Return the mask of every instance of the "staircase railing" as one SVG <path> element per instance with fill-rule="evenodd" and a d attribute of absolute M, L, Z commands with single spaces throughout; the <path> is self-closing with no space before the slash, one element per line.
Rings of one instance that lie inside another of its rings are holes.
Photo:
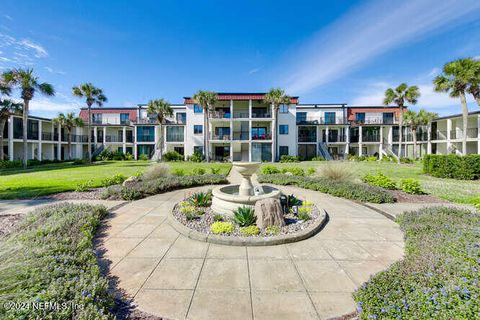
<path fill-rule="evenodd" d="M 322 142 L 320 142 L 319 145 L 319 149 L 322 156 L 325 160 L 333 160 L 333 158 L 328 150 L 326 143 Z"/>

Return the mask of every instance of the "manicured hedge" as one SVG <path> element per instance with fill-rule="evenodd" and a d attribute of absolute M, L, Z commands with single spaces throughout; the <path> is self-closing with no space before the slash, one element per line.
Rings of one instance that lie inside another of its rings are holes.
<path fill-rule="evenodd" d="M 0 169 L 4 169 L 22 167 L 23 163 L 22 160 L 12 160 L 14 161 L 6 160 L 0 160 Z M 60 163 L 69 161 L 73 161 L 71 160 L 43 160 L 29 159 L 31 160 L 27 160 L 27 165 L 30 166 L 41 165 L 45 164 Z"/>
<path fill-rule="evenodd" d="M 93 238 L 102 218 L 108 213 L 103 206 L 60 204 L 38 209 L 26 217 L 19 230 L 0 242 L 0 319 L 114 319 L 109 309 L 113 307 L 113 299 L 107 290 L 107 280 L 101 276 L 93 248 Z M 34 303 L 51 303 L 50 307 L 34 310 Z M 12 302 L 22 303 L 23 308 L 10 306 Z"/>
<path fill-rule="evenodd" d="M 466 180 L 480 179 L 480 155 L 469 155 L 461 156 L 450 154 L 452 155 L 425 155 L 423 161 L 423 172 L 436 177 L 445 178 L 450 178 Z"/>
<path fill-rule="evenodd" d="M 360 319 L 478 319 L 480 315 L 480 214 L 465 210 L 442 207 L 436 207 L 406 213 L 398 217 L 397 221 L 405 235 L 405 258 L 401 261 L 394 263 L 390 268 L 375 275 L 354 294 Z"/>
<path fill-rule="evenodd" d="M 150 180 L 139 180 L 124 187 L 119 185 L 108 187 L 102 195 L 102 198 L 107 199 L 113 199 L 134 200 L 146 197 L 148 196 L 162 193 L 177 189 L 186 188 L 204 185 L 219 184 L 224 184 L 228 182 L 224 175 L 214 174 L 209 174 L 205 175 L 175 176 L 168 176 Z"/>
<path fill-rule="evenodd" d="M 383 189 L 378 187 L 367 185 L 362 183 L 358 183 L 346 181 L 336 181 L 324 178 L 319 178 L 296 176 L 290 176 L 282 174 L 270 174 L 266 175 L 260 175 L 257 180 L 262 183 L 270 183 L 280 185 L 294 185 L 302 188 L 314 190 L 329 194 L 335 196 L 364 202 L 381 203 L 390 203 L 394 202 L 394 197 Z"/>

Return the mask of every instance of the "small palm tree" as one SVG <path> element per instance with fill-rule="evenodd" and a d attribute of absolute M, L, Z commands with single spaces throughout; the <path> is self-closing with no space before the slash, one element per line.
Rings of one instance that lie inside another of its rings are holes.
<path fill-rule="evenodd" d="M 204 145 L 206 161 L 209 162 L 210 158 L 209 149 L 209 115 L 211 111 L 213 111 L 214 106 L 218 99 L 218 96 L 216 92 L 206 91 L 199 90 L 193 97 L 194 101 L 198 103 L 202 107 L 204 111 Z"/>
<path fill-rule="evenodd" d="M 280 105 L 285 104 L 290 104 L 291 98 L 287 95 L 286 95 L 284 90 L 279 88 L 272 88 L 269 92 L 264 95 L 263 101 L 271 106 L 273 111 L 273 130 L 272 134 L 273 140 L 273 157 L 274 161 L 278 161 L 277 142 L 277 137 L 278 117 L 278 113 Z"/>
<path fill-rule="evenodd" d="M 23 167 L 27 168 L 28 152 L 27 135 L 28 123 L 29 103 L 34 98 L 34 94 L 38 92 L 47 96 L 54 96 L 55 92 L 53 86 L 47 82 L 40 83 L 38 77 L 33 73 L 33 69 L 13 69 L 3 73 L 2 79 L 5 84 L 12 87 L 18 87 L 21 92 L 21 97 L 23 100 Z"/>
<path fill-rule="evenodd" d="M 158 143 L 160 151 L 160 160 L 162 160 L 163 154 L 163 125 L 167 117 L 173 117 L 173 110 L 169 102 L 163 99 L 157 99 L 149 101 L 147 109 L 147 114 L 155 114 L 157 118 L 159 124 L 160 130 L 160 138 Z"/>
<path fill-rule="evenodd" d="M 103 93 L 102 89 L 96 87 L 91 83 L 85 83 L 78 86 L 72 88 L 72 92 L 74 96 L 81 98 L 85 98 L 88 110 L 88 132 L 87 136 L 88 142 L 88 153 L 87 153 L 90 164 L 92 160 L 91 154 L 92 156 L 91 149 L 91 108 L 93 104 L 95 104 L 100 107 L 107 101 L 107 97 Z"/>
<path fill-rule="evenodd" d="M 52 120 L 55 125 L 59 125 L 67 130 L 68 140 L 69 160 L 73 159 L 72 158 L 72 150 L 71 146 L 72 140 L 72 136 L 73 128 L 76 127 L 81 127 L 85 126 L 83 121 L 80 117 L 76 117 L 74 113 L 71 112 L 66 114 L 60 113 L 59 113 L 57 117 Z"/>
<path fill-rule="evenodd" d="M 412 110 L 409 110 L 404 113 L 404 124 L 410 127 L 413 137 L 414 148 L 413 149 L 413 158 L 416 159 L 417 157 L 417 138 L 416 134 L 419 127 L 429 125 L 433 119 L 438 116 L 436 113 L 428 112 L 422 108 L 418 113 Z"/>
<path fill-rule="evenodd" d="M 467 147 L 468 110 L 466 94 L 472 79 L 472 73 L 476 66 L 475 60 L 468 58 L 465 59 L 459 59 L 448 63 L 443 66 L 442 73 L 433 80 L 434 86 L 434 90 L 437 92 L 447 92 L 453 98 L 460 98 L 462 113 L 463 126 L 462 143 L 462 153 L 466 155 Z"/>
<path fill-rule="evenodd" d="M 16 103 L 8 99 L 0 99 L 0 161 L 4 159 L 3 140 L 4 139 L 3 134 L 5 126 L 9 118 L 12 114 L 20 114 L 22 111 L 22 106 L 24 106 L 20 103 Z"/>
<path fill-rule="evenodd" d="M 400 163 L 402 152 L 402 137 L 403 115 L 403 110 L 405 106 L 405 103 L 409 103 L 415 106 L 420 96 L 420 92 L 418 86 L 409 86 L 405 83 L 402 83 L 394 89 L 389 87 L 385 92 L 384 102 L 383 100 L 384 105 L 388 105 L 394 102 L 399 108 L 399 138 L 398 161 Z"/>

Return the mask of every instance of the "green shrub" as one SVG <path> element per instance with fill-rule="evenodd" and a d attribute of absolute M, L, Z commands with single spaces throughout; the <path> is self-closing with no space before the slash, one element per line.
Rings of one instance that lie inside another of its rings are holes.
<path fill-rule="evenodd" d="M 172 172 L 173 175 L 178 176 L 184 176 L 186 175 L 186 171 L 182 168 L 175 168 Z"/>
<path fill-rule="evenodd" d="M 379 172 L 376 174 L 366 174 L 362 179 L 362 181 L 368 184 L 390 190 L 394 190 L 398 188 L 397 187 L 396 184 L 394 180 L 386 176 L 383 173 Z"/>
<path fill-rule="evenodd" d="M 86 192 L 93 188 L 93 180 L 86 180 L 88 181 L 84 181 L 77 184 L 75 188 L 75 192 Z"/>
<path fill-rule="evenodd" d="M 405 157 L 401 157 L 400 159 L 400 163 L 409 164 L 415 163 L 414 162 L 414 160 L 410 158 Z"/>
<path fill-rule="evenodd" d="M 300 206 L 302 203 L 302 201 L 294 196 L 293 194 L 287 196 L 287 202 L 289 206 L 289 207 L 296 206 Z"/>
<path fill-rule="evenodd" d="M 184 160 L 184 156 L 179 153 L 175 151 L 170 151 L 165 153 L 164 153 L 162 157 L 163 160 L 168 162 L 173 161 L 182 161 Z"/>
<path fill-rule="evenodd" d="M 316 169 L 312 167 L 309 167 L 307 170 L 306 175 L 311 176 L 315 175 L 316 173 Z"/>
<path fill-rule="evenodd" d="M 203 160 L 203 156 L 202 154 L 198 152 L 194 152 L 192 155 L 187 157 L 187 161 L 196 162 L 202 162 Z"/>
<path fill-rule="evenodd" d="M 257 235 L 260 233 L 260 229 L 257 226 L 253 225 L 249 225 L 251 226 L 243 227 L 240 229 L 240 233 L 244 234 L 242 235 L 251 236 Z"/>
<path fill-rule="evenodd" d="M 302 168 L 296 167 L 287 167 L 289 168 L 284 168 L 280 171 L 283 173 L 290 173 L 295 176 L 305 176 L 305 172 Z"/>
<path fill-rule="evenodd" d="M 288 176 L 279 174 L 277 175 L 260 175 L 257 180 L 261 183 L 268 183 L 280 185 L 294 185 L 303 188 L 318 191 L 343 198 L 365 202 L 380 203 L 390 203 L 394 202 L 394 197 L 383 189 L 378 187 L 368 185 L 349 181 L 335 181 L 319 177 L 310 177 Z"/>
<path fill-rule="evenodd" d="M 464 180 L 472 180 L 480 178 L 480 155 L 471 154 L 471 155 L 460 156 L 451 154 L 452 155 L 425 155 L 423 159 L 423 172 L 432 176 L 442 178 L 450 178 Z"/>
<path fill-rule="evenodd" d="M 233 232 L 235 228 L 233 224 L 230 222 L 215 221 L 210 227 L 210 231 L 215 234 L 229 234 Z"/>
<path fill-rule="evenodd" d="M 325 161 L 324 157 L 320 156 L 316 156 L 312 158 L 311 161 Z"/>
<path fill-rule="evenodd" d="M 219 174 L 220 172 L 220 168 L 218 167 L 212 167 L 210 168 L 211 174 Z"/>
<path fill-rule="evenodd" d="M 106 191 L 102 195 L 102 199 L 112 199 L 135 200 L 149 196 L 166 192 L 177 189 L 194 187 L 204 185 L 223 184 L 228 183 L 224 175 L 203 175 L 201 176 L 168 176 L 151 180 L 140 180 L 134 182 L 127 187 L 120 187 L 114 186 L 108 187 Z"/>
<path fill-rule="evenodd" d="M 329 163 L 322 166 L 322 167 L 320 171 L 320 176 L 324 178 L 336 181 L 342 181 L 351 180 L 353 176 L 353 172 L 352 171 L 347 165 L 340 163 Z"/>
<path fill-rule="evenodd" d="M 123 183 L 127 178 L 127 177 L 122 174 L 116 174 L 111 177 L 104 178 L 101 182 L 101 185 L 105 187 L 107 187 L 109 186 Z"/>
<path fill-rule="evenodd" d="M 372 161 L 376 161 L 379 159 L 375 156 L 367 156 L 365 159 L 365 161 L 374 162 Z"/>
<path fill-rule="evenodd" d="M 138 157 L 138 159 L 142 161 L 146 161 L 150 159 L 149 158 L 148 155 L 144 154 L 140 154 Z"/>
<path fill-rule="evenodd" d="M 134 160 L 134 156 L 130 153 L 127 152 L 125 155 L 125 160 Z"/>
<path fill-rule="evenodd" d="M 277 174 L 281 172 L 276 166 L 272 165 L 265 165 L 261 167 L 261 174 L 267 175 L 270 174 Z"/>
<path fill-rule="evenodd" d="M 312 211 L 312 208 L 310 207 L 303 207 L 303 206 L 298 208 L 298 213 L 297 215 L 300 220 L 302 220 L 306 221 L 311 219 L 311 217 L 310 215 Z"/>
<path fill-rule="evenodd" d="M 213 218 L 215 222 L 216 221 L 222 221 L 224 220 L 224 216 L 220 214 L 215 214 Z"/>
<path fill-rule="evenodd" d="M 108 281 L 101 274 L 93 244 L 95 233 L 102 220 L 108 213 L 104 207 L 81 204 L 70 204 L 64 203 L 44 207 L 36 210 L 25 217 L 17 231 L 2 239 L 0 246 L 0 319 L 113 319 L 114 315 L 108 311 L 114 306 L 113 299 L 108 290 Z M 32 308 L 33 303 L 56 303 L 60 305 L 77 306 L 77 308 Z M 31 308 L 4 308 L 5 304 L 14 302 L 27 305 Z"/>
<path fill-rule="evenodd" d="M 392 155 L 386 155 L 382 157 L 381 161 L 384 162 L 396 162 L 396 158 Z"/>
<path fill-rule="evenodd" d="M 211 191 L 207 191 L 209 192 L 197 192 L 192 195 L 189 199 L 189 201 L 193 206 L 198 207 L 206 207 L 210 205 L 212 199 L 212 195 Z"/>
<path fill-rule="evenodd" d="M 198 218 L 199 215 L 203 213 L 193 206 L 191 205 L 181 205 L 179 210 L 184 216 L 185 214 L 186 219 L 190 221 L 191 220 Z"/>
<path fill-rule="evenodd" d="M 267 226 L 265 229 L 265 233 L 269 235 L 278 235 L 281 231 L 280 227 L 276 226 Z"/>
<path fill-rule="evenodd" d="M 480 222 L 480 215 L 466 210 L 444 207 L 422 209 L 402 214 L 396 219 L 405 235 L 405 254 L 403 260 L 392 264 L 389 268 L 374 275 L 354 294 L 360 319 L 477 319 L 480 312 L 479 260 L 480 254 L 480 233 L 478 229 Z"/>
<path fill-rule="evenodd" d="M 194 175 L 204 175 L 206 173 L 205 169 L 200 167 L 195 167 L 197 168 L 193 168 L 192 173 Z"/>
<path fill-rule="evenodd" d="M 256 218 L 254 214 L 254 209 L 250 207 L 243 206 L 238 208 L 234 211 L 234 216 L 233 218 L 236 224 L 237 223 L 239 226 L 244 227 L 249 226 L 254 224 L 256 220 Z"/>
<path fill-rule="evenodd" d="M 290 155 L 282 155 L 280 158 L 280 163 L 285 163 L 296 162 L 300 162 L 299 157 Z"/>
<path fill-rule="evenodd" d="M 87 161 L 82 159 L 75 159 L 72 164 L 75 165 L 82 165 L 87 163 Z"/>
<path fill-rule="evenodd" d="M 400 180 L 400 189 L 405 192 L 411 194 L 424 194 L 419 181 L 411 178 L 408 178 Z"/>

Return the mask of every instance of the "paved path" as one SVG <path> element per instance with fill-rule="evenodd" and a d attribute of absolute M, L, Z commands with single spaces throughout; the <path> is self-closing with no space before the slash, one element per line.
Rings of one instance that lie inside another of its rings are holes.
<path fill-rule="evenodd" d="M 105 258 L 112 275 L 118 278 L 118 285 L 132 297 L 141 310 L 171 319 L 323 319 L 352 312 L 356 309 L 350 294 L 373 274 L 385 268 L 403 255 L 403 235 L 396 224 L 375 211 L 349 201 L 307 190 L 282 186 L 283 191 L 311 200 L 328 212 L 330 220 L 324 229 L 312 238 L 292 244 L 266 247 L 234 247 L 209 244 L 189 239 L 179 234 L 168 224 L 167 215 L 174 205 L 191 192 L 208 188 L 203 187 L 165 193 L 130 203 L 115 211 L 106 223 L 106 229 L 98 247 L 99 254 Z"/>

